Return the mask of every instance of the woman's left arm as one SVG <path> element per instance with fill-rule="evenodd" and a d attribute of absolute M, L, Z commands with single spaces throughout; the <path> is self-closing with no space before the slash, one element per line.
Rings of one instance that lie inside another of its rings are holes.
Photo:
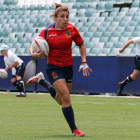
<path fill-rule="evenodd" d="M 92 71 L 87 64 L 86 59 L 86 49 L 84 43 L 80 46 L 79 47 L 79 48 L 81 56 L 81 64 L 79 68 L 79 73 L 82 69 L 83 71 L 83 76 L 89 76 L 89 74 L 90 76 L 89 71 L 93 72 Z"/>

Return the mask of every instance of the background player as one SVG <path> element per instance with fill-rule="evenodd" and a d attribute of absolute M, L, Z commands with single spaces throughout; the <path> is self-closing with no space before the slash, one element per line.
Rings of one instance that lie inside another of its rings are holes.
<path fill-rule="evenodd" d="M 47 69 L 46 69 L 48 77 L 50 82 L 53 86 L 56 92 L 55 99 L 59 101 L 61 101 L 63 114 L 70 127 L 73 134 L 74 135 L 80 137 L 85 135 L 85 133 L 78 130 L 75 124 L 74 113 L 71 104 L 70 94 L 72 86 L 73 70 L 72 50 L 71 45 L 72 47 L 72 41 L 74 41 L 79 48 L 81 56 L 81 64 L 79 70 L 79 71 L 83 70 L 83 76 L 89 76 L 89 71 L 93 71 L 88 67 L 86 60 L 86 51 L 85 46 L 81 37 L 76 27 L 68 23 L 69 19 L 69 9 L 65 6 L 63 6 L 56 4 L 56 9 L 54 12 L 53 16 L 55 23 L 54 23 L 50 25 L 45 29 L 43 29 L 39 35 L 40 36 L 47 40 L 47 41 L 49 45 L 49 52 L 47 60 Z M 42 57 L 44 55 L 43 52 L 35 53 L 32 52 L 32 46 L 30 46 L 30 50 L 31 56 L 36 58 L 38 59 Z M 31 83 L 35 83 L 33 82 L 36 81 L 36 79 L 41 79 L 41 75 L 38 74 L 38 75 L 32 78 L 27 82 Z M 45 81 L 46 80 L 42 81 L 42 85 L 44 84 L 45 86 Z"/>
<path fill-rule="evenodd" d="M 120 54 L 121 53 L 132 43 L 136 44 L 137 51 L 136 52 L 136 57 L 134 59 L 135 68 L 133 72 L 130 76 L 126 76 L 128 77 L 123 81 L 118 83 L 119 87 L 119 90 L 117 92 L 117 96 L 121 96 L 122 94 L 123 89 L 125 85 L 133 81 L 134 80 L 135 80 L 139 77 L 140 73 L 140 37 L 136 37 L 138 38 L 135 38 L 128 40 L 122 48 L 122 49 L 119 50 Z"/>
<path fill-rule="evenodd" d="M 22 79 L 24 74 L 25 68 L 25 64 L 23 63 L 23 59 L 22 61 L 19 57 L 9 50 L 9 46 L 5 45 L 2 45 L 0 48 L 1 54 L 5 55 L 4 56 L 4 60 L 6 68 L 5 69 L 7 72 L 10 69 L 12 69 L 12 77 L 11 81 L 13 85 L 17 88 L 20 93 L 15 96 L 19 97 L 26 97 L 25 89 L 23 80 Z"/>

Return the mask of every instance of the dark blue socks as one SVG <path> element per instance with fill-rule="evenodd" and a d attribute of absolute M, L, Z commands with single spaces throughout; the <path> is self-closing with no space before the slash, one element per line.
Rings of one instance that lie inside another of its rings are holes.
<path fill-rule="evenodd" d="M 71 105 L 68 107 L 62 108 L 62 111 L 68 124 L 69 124 L 69 126 L 73 134 L 73 130 L 78 128 L 76 126 L 75 124 L 74 113 L 72 108 Z"/>
<path fill-rule="evenodd" d="M 54 99 L 56 95 L 56 92 L 52 85 L 46 80 L 41 80 L 40 79 L 39 84 L 45 87 L 49 92 Z"/>

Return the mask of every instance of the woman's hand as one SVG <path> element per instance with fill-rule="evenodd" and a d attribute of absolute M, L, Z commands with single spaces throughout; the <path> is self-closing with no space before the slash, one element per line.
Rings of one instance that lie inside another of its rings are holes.
<path fill-rule="evenodd" d="M 82 69 L 83 71 L 83 76 L 89 76 L 89 74 L 90 76 L 89 71 L 93 72 L 92 71 L 87 64 L 88 63 L 83 63 L 85 64 L 81 64 L 78 71 L 79 73 Z"/>
<path fill-rule="evenodd" d="M 11 69 L 14 67 L 11 65 L 8 67 Z"/>
<path fill-rule="evenodd" d="M 31 54 L 32 57 L 38 59 L 44 58 L 45 54 L 46 53 L 42 50 L 40 50 Z"/>
<path fill-rule="evenodd" d="M 122 49 L 120 49 L 119 52 L 121 53 L 125 50 Z"/>

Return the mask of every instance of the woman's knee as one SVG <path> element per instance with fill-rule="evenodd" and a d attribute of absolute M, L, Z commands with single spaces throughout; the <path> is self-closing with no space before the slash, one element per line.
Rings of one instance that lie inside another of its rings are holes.
<path fill-rule="evenodd" d="M 130 76 L 132 80 L 135 80 L 140 76 L 135 74 L 130 74 L 132 75 Z"/>
<path fill-rule="evenodd" d="M 16 80 L 16 78 L 12 78 L 11 81 L 11 83 L 14 83 Z"/>
<path fill-rule="evenodd" d="M 56 102 L 60 105 L 62 105 L 62 101 L 59 95 L 57 93 L 55 97 Z"/>
<path fill-rule="evenodd" d="M 70 101 L 70 96 L 68 95 L 66 95 L 61 98 L 63 103 L 70 104 L 71 100 Z"/>
<path fill-rule="evenodd" d="M 22 79 L 21 76 L 18 76 L 16 77 L 17 81 Z"/>

